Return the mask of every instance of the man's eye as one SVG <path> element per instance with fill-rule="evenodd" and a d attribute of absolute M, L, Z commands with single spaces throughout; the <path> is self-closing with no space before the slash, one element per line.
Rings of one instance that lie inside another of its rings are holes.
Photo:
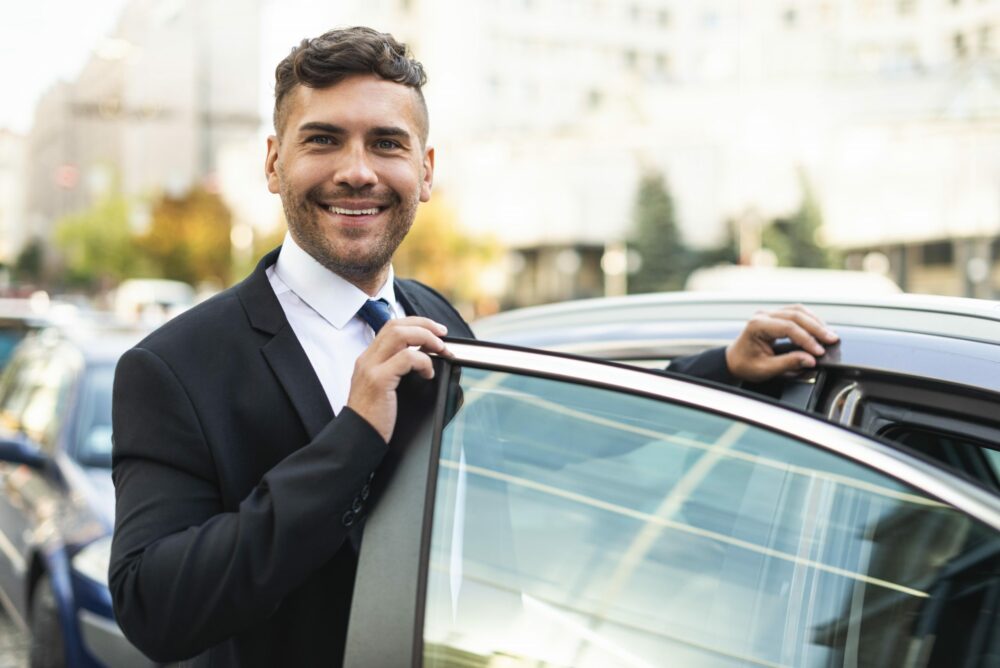
<path fill-rule="evenodd" d="M 318 136 L 313 136 L 308 138 L 308 143 L 311 143 L 324 145 L 328 145 L 333 143 L 333 138 L 325 135 Z"/>
<path fill-rule="evenodd" d="M 386 139 L 382 139 L 377 141 L 375 145 L 377 149 L 384 150 L 392 150 L 400 148 L 401 145 L 397 142 L 393 140 Z"/>

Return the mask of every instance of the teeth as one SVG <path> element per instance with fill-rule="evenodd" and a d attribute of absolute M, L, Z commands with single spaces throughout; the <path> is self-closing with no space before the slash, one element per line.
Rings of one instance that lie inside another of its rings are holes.
<path fill-rule="evenodd" d="M 347 209 L 334 206 L 330 206 L 329 211 L 334 214 L 355 216 L 368 215 L 374 215 L 379 212 L 379 208 L 359 209 Z"/>

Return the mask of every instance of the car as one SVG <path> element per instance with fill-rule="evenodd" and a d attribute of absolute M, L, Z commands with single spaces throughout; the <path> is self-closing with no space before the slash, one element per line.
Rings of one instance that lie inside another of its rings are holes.
<path fill-rule="evenodd" d="M 481 338 L 614 360 L 647 367 L 667 367 L 671 358 L 729 343 L 758 310 L 771 310 L 796 301 L 809 306 L 837 331 L 842 340 L 819 359 L 818 368 L 747 389 L 875 436 L 891 439 L 957 470 L 1000 494 L 1000 372 L 1000 302 L 909 294 L 840 297 L 786 292 L 768 296 L 715 293 L 667 293 L 587 300 L 515 310 L 477 321 L 473 327 Z"/>
<path fill-rule="evenodd" d="M 6 365 L 18 343 L 30 333 L 65 321 L 71 308 L 68 304 L 53 303 L 45 293 L 37 293 L 35 298 L 0 298 L 0 370 Z"/>
<path fill-rule="evenodd" d="M 141 338 L 139 332 L 76 329 L 45 329 L 26 338 L 17 348 L 0 381 L 0 598 L 13 619 L 31 632 L 31 666 L 140 666 L 151 665 L 124 637 L 113 617 L 107 575 L 114 515 L 114 492 L 111 479 L 111 393 L 114 368 L 119 355 Z"/>
<path fill-rule="evenodd" d="M 345 655 L 345 666 L 673 666 L 992 665 L 1000 638 L 1000 497 L 984 486 L 900 445 L 794 405 L 790 397 L 757 397 L 740 389 L 625 364 L 499 343 L 448 340 L 450 355 L 436 359 L 434 380 L 403 379 L 424 385 L 419 406 L 397 428 L 386 459 L 372 484 L 373 507 L 367 518 L 360 553 Z M 825 365 L 807 384 L 841 383 L 849 369 Z M 690 349 L 717 340 L 692 324 L 688 336 L 670 339 Z M 847 329 L 842 354 L 851 353 Z M 872 379 L 851 378 L 865 388 Z"/>

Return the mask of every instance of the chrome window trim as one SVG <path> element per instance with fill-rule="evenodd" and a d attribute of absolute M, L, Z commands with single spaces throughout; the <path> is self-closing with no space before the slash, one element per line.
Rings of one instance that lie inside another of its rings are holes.
<path fill-rule="evenodd" d="M 535 375 L 620 389 L 689 405 L 734 418 L 805 441 L 889 475 L 962 511 L 1000 531 L 1000 500 L 989 493 L 930 464 L 859 434 L 825 422 L 819 419 L 769 403 L 701 384 L 621 366 L 528 350 L 449 341 L 447 345 L 454 363 Z"/>

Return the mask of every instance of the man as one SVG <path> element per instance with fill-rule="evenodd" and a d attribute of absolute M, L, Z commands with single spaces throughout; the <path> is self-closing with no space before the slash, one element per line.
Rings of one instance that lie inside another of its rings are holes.
<path fill-rule="evenodd" d="M 114 395 L 114 476 L 118 505 L 110 577 L 116 615 L 127 636 L 155 661 L 192 659 L 195 665 L 338 665 L 342 658 L 356 562 L 356 529 L 395 426 L 403 421 L 414 381 L 404 376 L 433 377 L 430 354 L 448 355 L 442 336 L 472 337 L 469 327 L 441 296 L 419 283 L 394 279 L 390 259 L 412 223 L 418 203 L 430 198 L 435 152 L 427 146 L 428 118 L 422 94 L 424 71 L 391 36 L 356 27 L 303 41 L 276 69 L 275 135 L 268 139 L 265 169 L 270 191 L 281 195 L 290 231 L 282 247 L 264 257 L 248 279 L 166 324 L 124 355 L 117 368 Z M 679 362 L 680 368 L 719 378 L 738 377 L 756 380 L 816 362 L 808 352 L 775 357 L 768 343 L 787 336 L 815 354 L 823 354 L 816 337 L 832 342 L 821 322 L 800 307 L 755 319 L 732 346 Z"/>

